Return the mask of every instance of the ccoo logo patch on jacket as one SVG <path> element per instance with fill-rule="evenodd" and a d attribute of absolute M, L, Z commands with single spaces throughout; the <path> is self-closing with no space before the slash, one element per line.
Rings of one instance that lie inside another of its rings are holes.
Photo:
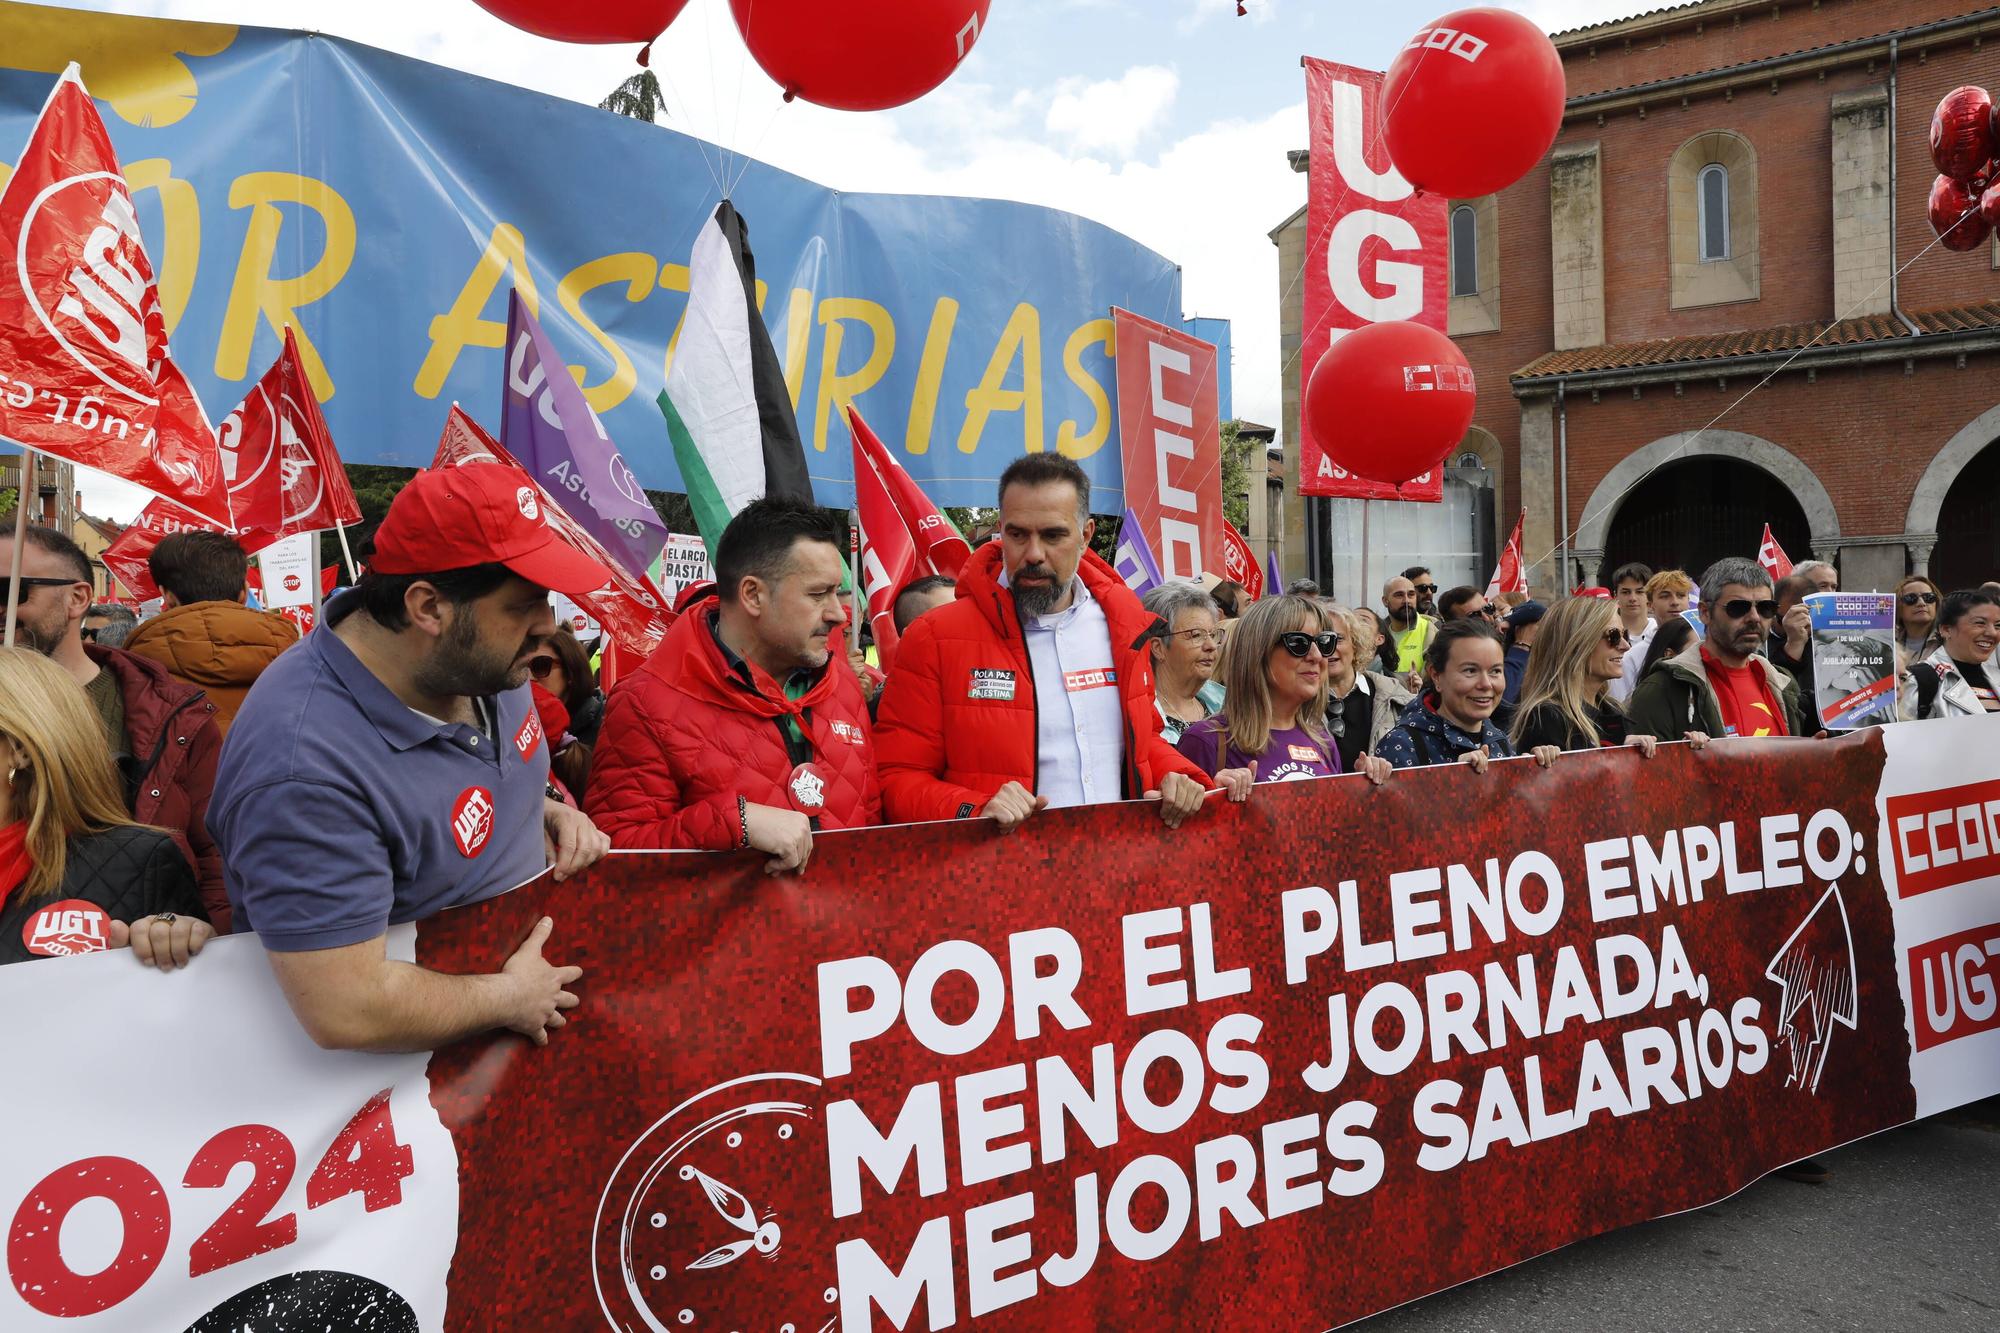
<path fill-rule="evenodd" d="M 451 829 L 455 844 L 461 855 L 470 858 L 478 856 L 489 840 L 493 827 L 495 808 L 491 793 L 483 787 L 475 786 L 466 789 L 457 798 L 451 815 Z"/>
<path fill-rule="evenodd" d="M 109 948 L 109 915 L 101 908 L 82 899 L 67 899 L 50 904 L 33 913 L 24 924 L 22 934 L 24 945 L 31 954 L 48 957 L 69 956 L 103 951 Z"/>

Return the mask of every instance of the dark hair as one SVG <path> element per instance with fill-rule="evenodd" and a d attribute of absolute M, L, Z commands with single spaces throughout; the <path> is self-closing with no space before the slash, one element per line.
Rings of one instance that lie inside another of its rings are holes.
<path fill-rule="evenodd" d="M 1440 594 L 1437 603 L 1442 621 L 1448 621 L 1459 618 L 1460 609 L 1476 597 L 1482 596 L 1481 591 L 1468 585 L 1458 585 Z"/>
<path fill-rule="evenodd" d="M 1399 577 L 1410 580 L 1414 582 L 1418 575 L 1431 573 L 1430 567 L 1422 565 L 1416 565 L 1402 571 Z"/>
<path fill-rule="evenodd" d="M 430 583 L 448 604 L 459 609 L 497 590 L 514 574 L 502 564 L 490 563 L 445 572 L 390 575 L 364 569 L 352 592 L 353 601 L 342 609 L 342 617 L 356 609 L 365 610 L 375 622 L 392 633 L 408 629 L 410 623 L 405 602 L 407 592 L 416 582 Z"/>
<path fill-rule="evenodd" d="M 137 614 L 131 607 L 117 603 L 92 604 L 86 614 L 87 617 L 100 617 L 115 622 L 129 625 L 136 624 Z"/>
<path fill-rule="evenodd" d="M 2000 607 L 2000 598 L 1980 588 L 1954 591 L 1942 600 L 1937 623 L 1942 627 L 1948 628 L 1953 626 L 1976 606 L 1987 605 Z"/>
<path fill-rule="evenodd" d="M 1087 473 L 1073 460 L 1058 453 L 1032 453 L 1021 456 L 1008 465 L 1001 475 L 998 488 L 998 498 L 1003 503 L 1006 490 L 1013 485 L 1033 487 L 1053 482 L 1067 483 L 1077 490 L 1079 525 L 1088 518 L 1091 485 Z"/>
<path fill-rule="evenodd" d="M 892 620 L 897 634 L 901 635 L 919 615 L 913 610 L 906 610 L 905 599 L 924 594 L 940 588 L 956 588 L 955 579 L 948 575 L 932 574 L 915 579 L 898 592 L 892 604 Z"/>
<path fill-rule="evenodd" d="M 1814 592 L 1816 587 L 1810 577 L 1795 573 L 1778 580 L 1774 588 L 1774 597 L 1782 604 L 1789 600 L 1795 602 Z"/>
<path fill-rule="evenodd" d="M 183 604 L 210 601 L 239 601 L 246 587 L 248 557 L 233 537 L 226 534 L 203 530 L 176 532 L 162 539 L 148 558 L 149 568 L 155 584 Z"/>
<path fill-rule="evenodd" d="M 574 718 L 587 705 L 595 691 L 596 684 L 588 656 L 568 624 L 559 624 L 555 632 L 544 641 L 544 646 L 557 661 L 564 673 L 566 685 L 561 701 Z"/>
<path fill-rule="evenodd" d="M 1233 619 L 1242 615 L 1242 595 L 1245 590 L 1241 584 L 1233 580 L 1224 580 L 1211 589 L 1209 595 L 1219 608 L 1223 617 Z"/>
<path fill-rule="evenodd" d="M 1619 583 L 1627 581 L 1635 581 L 1644 586 L 1652 578 L 1654 571 L 1644 563 L 1634 561 L 1622 565 L 1615 570 L 1609 586 L 1615 591 Z"/>
<path fill-rule="evenodd" d="M 94 584 L 90 560 L 72 538 L 56 529 L 31 524 L 25 530 L 25 543 L 68 562 L 78 582 Z"/>
<path fill-rule="evenodd" d="M 1489 641 L 1505 649 L 1499 630 L 1482 620 L 1461 620 L 1447 620 L 1440 624 L 1425 652 L 1425 662 L 1434 676 L 1443 673 L 1449 663 L 1452 647 L 1461 641 L 1476 639 Z"/>
<path fill-rule="evenodd" d="M 1290 595 L 1314 597 L 1321 595 L 1321 587 L 1316 581 L 1310 578 L 1300 578 L 1292 581 L 1284 590 L 1285 595 Z"/>
<path fill-rule="evenodd" d="M 842 550 L 841 532 L 827 512 L 805 502 L 767 497 L 750 502 L 729 522 L 715 546 L 714 563 L 718 595 L 723 603 L 736 603 L 742 580 L 752 576 L 774 585 L 790 567 L 793 549 L 799 541 L 821 542 Z"/>
<path fill-rule="evenodd" d="M 1659 662 L 1682 652 L 1695 637 L 1694 625 L 1682 616 L 1672 616 L 1659 623 L 1650 641 L 1638 673 L 1638 679 L 1643 680 Z"/>

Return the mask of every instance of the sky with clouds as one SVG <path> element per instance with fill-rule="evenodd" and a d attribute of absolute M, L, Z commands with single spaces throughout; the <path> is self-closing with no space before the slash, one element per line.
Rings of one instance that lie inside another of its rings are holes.
<path fill-rule="evenodd" d="M 668 89 L 668 124 L 716 143 L 718 173 L 744 153 L 840 189 L 976 195 L 1058 206 L 1121 230 L 1183 265 L 1185 313 L 1233 320 L 1235 413 L 1247 419 L 1277 424 L 1280 398 L 1277 255 L 1266 233 L 1305 201 L 1305 178 L 1291 171 L 1285 153 L 1307 143 L 1301 55 L 1382 69 L 1429 11 L 1357 0 L 1247 0 L 1240 18 L 1234 0 L 994 0 L 978 45 L 950 83 L 909 107 L 857 115 L 781 101 L 778 90 L 748 59 L 723 0 L 692 0 L 654 47 L 651 64 Z M 73 7 L 131 14 L 318 30 L 576 101 L 594 103 L 636 70 L 632 47 L 581 47 L 549 42 L 511 28 L 465 0 L 68 0 Z M 1630 0 L 1501 0 L 1552 32 L 1659 7 Z M 124 519 L 143 505 L 143 494 L 106 478 L 83 485 L 90 511 Z"/>

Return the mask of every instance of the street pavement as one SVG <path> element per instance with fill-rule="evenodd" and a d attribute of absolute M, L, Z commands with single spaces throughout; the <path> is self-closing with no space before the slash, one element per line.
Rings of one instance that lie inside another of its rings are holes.
<path fill-rule="evenodd" d="M 2000 1331 L 2000 1099 L 1993 1099 L 1819 1155 L 1833 1175 L 1817 1187 L 1770 1176 L 1720 1204 L 1596 1237 L 1352 1326 L 1361 1333 L 1609 1333 L 1614 1330 L 1744 1333 L 1754 1330 L 1854 1330 L 1858 1333 Z"/>

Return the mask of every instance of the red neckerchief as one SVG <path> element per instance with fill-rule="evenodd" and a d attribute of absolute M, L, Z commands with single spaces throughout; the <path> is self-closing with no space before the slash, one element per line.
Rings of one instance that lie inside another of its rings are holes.
<path fill-rule="evenodd" d="M 0 903 L 4 903 L 25 880 L 35 864 L 26 843 L 27 827 L 26 821 L 17 821 L 0 827 Z"/>

